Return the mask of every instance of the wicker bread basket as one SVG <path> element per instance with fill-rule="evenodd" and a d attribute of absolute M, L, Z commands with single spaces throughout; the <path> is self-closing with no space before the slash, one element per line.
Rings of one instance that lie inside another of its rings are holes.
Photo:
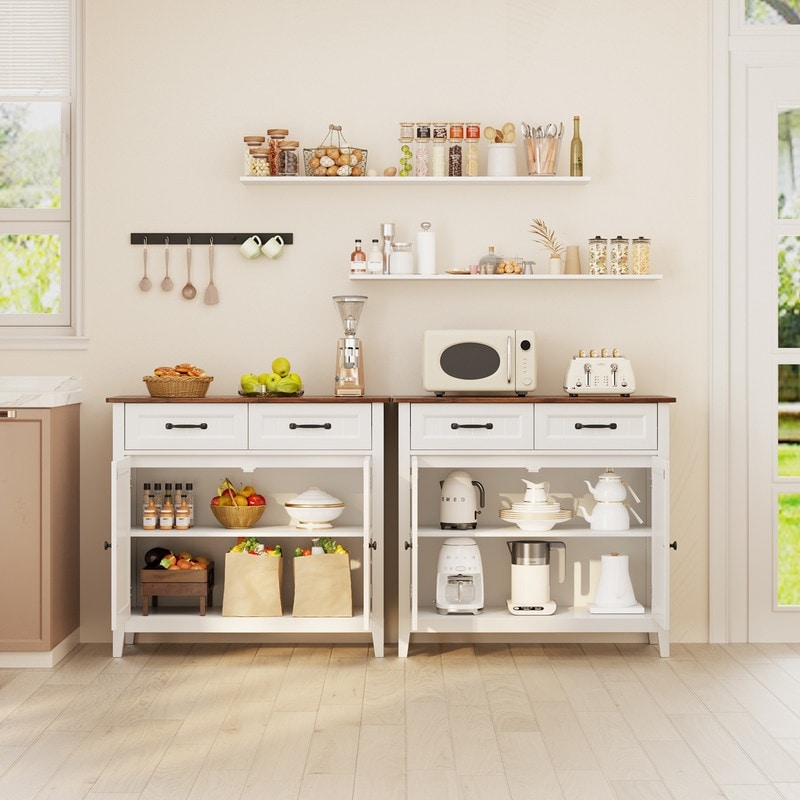
<path fill-rule="evenodd" d="M 233 529 L 244 529 L 253 527 L 259 521 L 265 510 L 266 506 L 222 506 L 210 505 L 211 510 L 216 519 L 226 528 Z"/>
<path fill-rule="evenodd" d="M 168 377 L 146 376 L 142 379 L 146 384 L 151 397 L 158 398 L 176 397 L 181 398 L 202 398 L 206 396 L 210 382 L 214 380 L 212 376 L 193 377 L 187 376 Z"/>

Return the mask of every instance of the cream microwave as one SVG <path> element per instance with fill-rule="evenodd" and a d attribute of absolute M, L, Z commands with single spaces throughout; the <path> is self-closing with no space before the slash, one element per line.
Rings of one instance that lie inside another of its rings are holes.
<path fill-rule="evenodd" d="M 477 393 L 496 393 L 511 392 L 521 396 L 536 389 L 536 351 L 533 331 L 521 330 L 434 330 L 425 332 L 423 339 L 423 388 L 442 397 L 446 392 Z"/>

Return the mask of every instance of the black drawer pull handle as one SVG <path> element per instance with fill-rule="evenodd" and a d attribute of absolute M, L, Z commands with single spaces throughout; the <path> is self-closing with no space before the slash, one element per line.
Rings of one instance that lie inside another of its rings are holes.
<path fill-rule="evenodd" d="M 451 430 L 466 429 L 478 429 L 482 428 L 488 430 L 493 430 L 493 423 L 489 422 L 484 424 L 461 424 L 454 421 L 451 425 Z"/>
<path fill-rule="evenodd" d="M 167 430 L 176 429 L 192 429 L 197 428 L 202 430 L 206 430 L 208 428 L 208 424 L 204 422 L 197 424 L 176 424 L 167 422 L 165 426 Z"/>
<path fill-rule="evenodd" d="M 301 428 L 308 429 L 321 428 L 326 430 L 330 430 L 332 428 L 332 424 L 328 422 L 321 424 L 300 424 L 292 422 L 289 425 L 290 430 L 300 429 Z"/>
<path fill-rule="evenodd" d="M 575 430 L 588 429 L 600 429 L 607 428 L 612 430 L 616 430 L 618 426 L 614 422 L 607 424 L 584 424 L 579 422 L 575 424 Z"/>

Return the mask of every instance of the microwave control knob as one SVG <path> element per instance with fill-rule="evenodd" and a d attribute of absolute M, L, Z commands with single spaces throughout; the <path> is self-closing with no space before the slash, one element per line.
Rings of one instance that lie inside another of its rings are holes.
<path fill-rule="evenodd" d="M 529 386 L 532 384 L 532 380 L 530 377 L 526 377 L 528 378 L 523 379 L 522 384 L 525 386 Z"/>

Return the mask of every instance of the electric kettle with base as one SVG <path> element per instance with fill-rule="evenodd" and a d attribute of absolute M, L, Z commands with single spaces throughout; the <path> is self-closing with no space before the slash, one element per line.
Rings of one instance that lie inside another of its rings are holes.
<path fill-rule="evenodd" d="M 553 548 L 560 552 L 558 582 L 563 583 L 565 579 L 565 558 L 566 548 L 564 542 L 556 541 L 529 541 L 519 540 L 506 542 L 512 557 L 511 574 L 511 597 L 507 602 L 509 612 L 518 615 L 552 615 L 556 610 L 556 603 L 550 598 L 550 553 Z"/>
<path fill-rule="evenodd" d="M 481 508 L 485 507 L 485 489 L 479 481 L 474 481 L 466 471 L 457 470 L 449 473 L 447 477 L 440 483 L 441 490 L 440 509 L 440 524 L 442 529 L 455 529 L 462 530 L 477 527 L 477 517 Z"/>

